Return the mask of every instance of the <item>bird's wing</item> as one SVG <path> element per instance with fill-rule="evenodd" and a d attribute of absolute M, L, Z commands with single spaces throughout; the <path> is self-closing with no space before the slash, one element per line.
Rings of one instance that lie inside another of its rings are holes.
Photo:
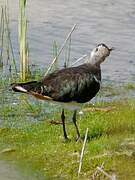
<path fill-rule="evenodd" d="M 96 84 L 98 84 L 98 82 L 96 82 L 97 78 L 89 69 L 84 66 L 80 66 L 80 68 L 70 68 L 61 70 L 57 72 L 51 74 L 44 78 L 43 82 L 43 95 L 51 98 L 56 101 L 62 101 L 64 102 L 77 100 L 78 98 L 78 96 L 83 97 L 85 100 L 85 96 L 91 96 L 89 95 L 90 93 L 90 88 Z M 91 97 L 86 97 L 90 99 Z M 93 93 L 92 90 L 91 92 Z M 88 90 L 89 92 L 87 92 Z M 84 96 L 84 92 L 85 94 Z"/>

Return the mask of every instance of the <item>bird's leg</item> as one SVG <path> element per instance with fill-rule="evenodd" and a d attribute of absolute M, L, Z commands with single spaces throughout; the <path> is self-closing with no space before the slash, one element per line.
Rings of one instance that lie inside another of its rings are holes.
<path fill-rule="evenodd" d="M 73 118 L 72 119 L 76 129 L 77 134 L 77 138 L 76 140 L 77 142 L 80 138 L 80 133 L 78 127 L 76 123 L 76 118 L 77 110 L 75 110 L 73 114 Z"/>
<path fill-rule="evenodd" d="M 64 136 L 65 140 L 69 140 L 68 139 L 65 126 L 65 120 L 64 109 L 62 109 L 61 119 L 62 121 L 63 128 Z"/>

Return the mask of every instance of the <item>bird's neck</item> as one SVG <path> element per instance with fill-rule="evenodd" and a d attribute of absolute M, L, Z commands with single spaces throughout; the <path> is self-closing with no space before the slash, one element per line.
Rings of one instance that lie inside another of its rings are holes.
<path fill-rule="evenodd" d="M 97 56 L 91 56 L 89 60 L 88 61 L 89 63 L 95 66 L 98 66 L 99 67 L 102 62 L 103 62 L 105 58 L 103 57 L 104 58 L 100 58 Z"/>

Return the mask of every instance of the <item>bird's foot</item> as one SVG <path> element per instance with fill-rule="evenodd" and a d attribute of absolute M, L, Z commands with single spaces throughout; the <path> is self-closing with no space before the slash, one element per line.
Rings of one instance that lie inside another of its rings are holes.
<path fill-rule="evenodd" d="M 70 142 L 71 141 L 67 136 L 65 139 L 65 136 L 63 142 L 66 143 Z"/>
<path fill-rule="evenodd" d="M 82 142 L 82 140 L 80 136 L 77 136 L 76 141 L 77 142 Z"/>

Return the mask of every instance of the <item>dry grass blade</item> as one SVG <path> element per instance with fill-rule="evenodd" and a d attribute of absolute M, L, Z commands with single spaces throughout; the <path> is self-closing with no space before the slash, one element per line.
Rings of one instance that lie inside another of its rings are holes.
<path fill-rule="evenodd" d="M 45 75 L 46 76 L 52 68 L 52 67 L 57 60 L 64 48 L 68 40 L 75 29 L 77 25 L 76 23 L 72 28 L 70 32 L 67 36 L 67 37 L 61 47 L 57 55 L 53 60 L 46 72 Z"/>
<path fill-rule="evenodd" d="M 86 112 L 93 112 L 97 111 L 102 112 L 107 112 L 112 111 L 116 109 L 116 107 L 106 107 L 100 108 L 102 107 L 98 108 L 99 107 L 95 108 L 97 107 L 87 107 L 89 108 L 84 108 L 83 111 Z"/>
<path fill-rule="evenodd" d="M 84 154 L 84 152 L 86 144 L 88 133 L 88 127 L 86 130 L 85 137 L 82 149 L 81 153 L 79 166 L 78 173 L 78 178 L 79 178 L 82 166 Z"/>
<path fill-rule="evenodd" d="M 6 148 L 1 151 L 0 150 L 0 154 L 4 153 L 2 154 L 7 153 L 11 153 L 16 151 L 16 149 L 14 148 Z"/>
<path fill-rule="evenodd" d="M 106 172 L 100 167 L 97 167 L 98 170 L 111 180 L 116 180 L 116 175 L 114 173 L 112 176 L 110 175 Z"/>
<path fill-rule="evenodd" d="M 83 56 L 77 59 L 71 66 L 73 66 L 77 63 L 81 61 L 85 58 L 87 57 L 87 55 L 83 55 Z"/>
<path fill-rule="evenodd" d="M 69 67 L 70 58 L 71 50 L 71 37 L 70 35 L 69 42 L 68 44 L 67 42 L 67 48 L 65 48 L 65 59 L 64 66 L 65 68 Z"/>
<path fill-rule="evenodd" d="M 53 46 L 53 58 L 57 57 L 58 51 L 58 45 L 56 41 L 54 41 Z M 54 72 L 56 70 L 58 70 L 58 60 L 57 58 L 53 67 Z"/>
<path fill-rule="evenodd" d="M 97 177 L 99 173 L 98 169 L 96 169 L 96 170 L 93 174 L 91 179 L 94 180 L 96 180 L 96 176 Z M 103 162 L 100 167 L 101 168 L 103 169 L 104 167 L 104 162 Z"/>

